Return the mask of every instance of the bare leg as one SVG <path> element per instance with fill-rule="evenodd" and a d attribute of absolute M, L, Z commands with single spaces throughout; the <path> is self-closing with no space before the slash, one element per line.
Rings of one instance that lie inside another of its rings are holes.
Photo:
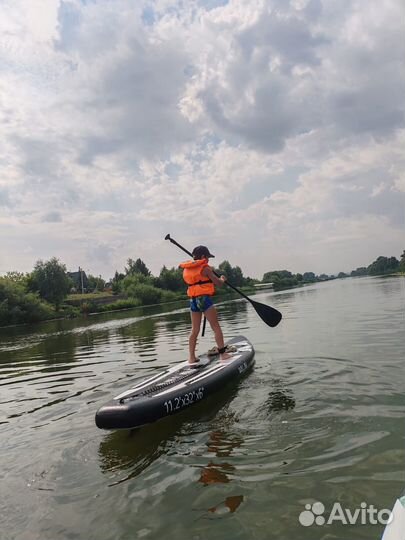
<path fill-rule="evenodd" d="M 189 337 L 189 363 L 195 363 L 197 360 L 195 353 L 198 335 L 199 334 L 202 317 L 202 312 L 195 312 L 191 311 L 191 316 L 192 328 Z"/>
<path fill-rule="evenodd" d="M 215 340 L 217 345 L 218 349 L 222 349 L 224 346 L 224 340 L 222 330 L 219 323 L 215 306 L 210 306 L 204 313 L 204 314 L 208 321 L 214 333 Z M 232 356 L 225 352 L 220 355 L 221 360 L 228 360 Z"/>

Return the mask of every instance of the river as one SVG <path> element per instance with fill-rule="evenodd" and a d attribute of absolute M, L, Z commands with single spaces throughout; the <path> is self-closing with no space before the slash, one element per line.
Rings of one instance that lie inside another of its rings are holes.
<path fill-rule="evenodd" d="M 209 400 L 136 432 L 102 432 L 95 427 L 94 414 L 99 406 L 138 380 L 186 357 L 189 315 L 185 302 L 167 307 L 155 307 L 0 330 L 1 440 L 1 481 L 0 499 L 2 540 L 71 539 L 96 540 L 162 539 L 191 540 L 250 539 L 262 540 L 379 539 L 384 527 L 365 514 L 371 506 L 379 510 L 390 508 L 404 489 L 405 379 L 405 277 L 341 279 L 283 292 L 260 292 L 253 299 L 279 308 L 284 317 L 278 328 L 268 328 L 244 299 L 226 301 L 217 305 L 225 337 L 243 334 L 256 346 L 256 367 L 245 379 Z M 214 345 L 210 329 L 200 341 L 200 352 Z M 352 512 L 352 525 L 336 507 Z"/>

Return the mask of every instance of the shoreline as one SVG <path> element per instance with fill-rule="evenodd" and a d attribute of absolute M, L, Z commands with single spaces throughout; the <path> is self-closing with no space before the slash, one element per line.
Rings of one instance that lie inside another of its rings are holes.
<path fill-rule="evenodd" d="M 17 328 L 26 326 L 58 321 L 71 320 L 79 319 L 81 317 L 85 318 L 95 315 L 100 315 L 106 313 L 115 313 L 137 309 L 168 305 L 179 302 L 187 302 L 188 298 L 185 294 L 176 299 L 153 304 L 144 304 L 110 309 L 89 311 L 87 312 L 80 311 L 80 307 L 86 303 L 86 296 L 78 300 L 78 305 L 73 304 L 71 299 L 65 304 L 75 311 L 74 312 L 64 316 L 50 318 L 34 321 L 0 326 L 0 330 L 8 328 Z M 357 276 L 349 276 L 338 278 L 319 280 L 291 285 L 291 284 L 279 287 L 273 287 L 266 289 L 275 292 L 280 292 L 284 290 L 297 289 L 318 283 L 322 283 L 338 279 L 357 278 L 377 278 L 400 277 L 405 277 L 405 273 L 401 272 L 395 272 L 395 273 L 375 275 Z M 224 290 L 216 293 L 217 300 L 222 300 L 222 298 L 226 298 L 238 296 L 238 294 L 231 290 Z M 264 289 L 249 287 L 242 287 L 240 290 L 246 294 L 254 295 L 264 291 Z M 127 300 L 131 302 L 131 298 L 126 299 L 122 297 L 117 299 L 118 302 Z M 109 303 L 104 303 L 105 307 L 114 305 L 117 302 Z M 100 300 L 105 300 L 109 295 L 100 296 Z M 97 305 L 93 296 L 89 301 Z M 84 300 L 81 304 L 79 300 Z M 104 305 L 101 301 L 99 305 Z"/>

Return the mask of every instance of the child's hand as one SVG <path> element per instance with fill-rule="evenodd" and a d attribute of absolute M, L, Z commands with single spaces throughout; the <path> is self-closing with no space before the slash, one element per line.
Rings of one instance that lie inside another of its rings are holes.
<path fill-rule="evenodd" d="M 221 275 L 220 278 L 222 282 L 223 280 L 224 284 L 227 280 L 226 276 L 225 275 Z"/>

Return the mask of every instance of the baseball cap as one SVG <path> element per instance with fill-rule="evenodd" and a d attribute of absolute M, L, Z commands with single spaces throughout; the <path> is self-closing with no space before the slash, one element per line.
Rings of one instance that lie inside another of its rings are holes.
<path fill-rule="evenodd" d="M 197 259 L 207 258 L 211 258 L 215 257 L 214 255 L 210 253 L 209 249 L 205 246 L 200 245 L 200 246 L 195 247 L 192 252 L 193 258 L 199 260 Z"/>

